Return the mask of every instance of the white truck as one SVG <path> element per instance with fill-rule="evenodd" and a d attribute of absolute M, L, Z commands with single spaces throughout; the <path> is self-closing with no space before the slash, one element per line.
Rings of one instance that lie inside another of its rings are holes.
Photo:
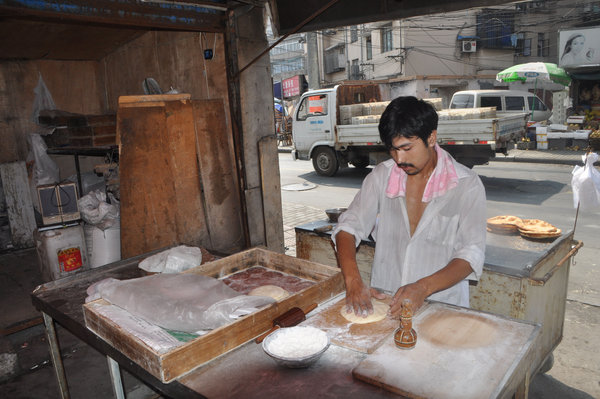
<path fill-rule="evenodd" d="M 364 85 L 339 85 L 332 88 L 309 91 L 302 95 L 293 113 L 292 132 L 293 141 L 292 158 L 303 160 L 312 160 L 314 169 L 319 175 L 334 176 L 340 167 L 345 167 L 349 164 L 361 168 L 376 164 L 390 157 L 379 136 L 378 119 L 388 102 L 382 102 L 378 85 L 366 84 Z M 485 164 L 499 152 L 507 153 L 507 143 L 525 138 L 529 114 L 525 112 L 496 116 L 494 108 L 475 108 L 466 110 L 438 110 L 438 143 L 458 161 L 469 167 Z"/>

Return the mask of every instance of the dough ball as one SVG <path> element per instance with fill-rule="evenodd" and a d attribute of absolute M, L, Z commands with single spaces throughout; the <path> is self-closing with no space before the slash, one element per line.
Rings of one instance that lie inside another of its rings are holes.
<path fill-rule="evenodd" d="M 265 296 L 270 297 L 278 301 L 287 297 L 290 295 L 288 291 L 278 286 L 272 285 L 264 285 L 256 288 L 250 291 L 247 295 L 254 296 Z"/>
<path fill-rule="evenodd" d="M 345 305 L 342 306 L 340 312 L 343 317 L 350 322 L 358 324 L 364 324 L 376 322 L 385 319 L 390 306 L 380 301 L 372 299 L 373 310 L 374 310 L 372 314 L 367 315 L 367 317 L 363 317 L 360 315 L 356 315 L 354 312 L 348 313 Z"/>

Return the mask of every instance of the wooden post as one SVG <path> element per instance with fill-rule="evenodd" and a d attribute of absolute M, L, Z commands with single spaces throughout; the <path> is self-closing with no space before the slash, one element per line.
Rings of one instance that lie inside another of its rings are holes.
<path fill-rule="evenodd" d="M 36 223 L 35 218 L 31 193 L 28 181 L 27 172 L 24 161 L 0 164 L 0 174 L 2 183 L 2 187 L 6 199 L 7 211 L 10 227 L 12 243 L 15 248 L 26 248 L 34 246 L 33 233 L 36 227 Z"/>

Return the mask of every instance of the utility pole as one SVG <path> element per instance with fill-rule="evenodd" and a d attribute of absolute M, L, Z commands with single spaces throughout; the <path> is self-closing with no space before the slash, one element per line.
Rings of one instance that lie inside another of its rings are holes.
<path fill-rule="evenodd" d="M 317 32 L 309 32 L 306 34 L 307 48 L 307 69 L 309 89 L 313 90 L 321 88 L 320 87 L 319 58 L 318 55 Z"/>

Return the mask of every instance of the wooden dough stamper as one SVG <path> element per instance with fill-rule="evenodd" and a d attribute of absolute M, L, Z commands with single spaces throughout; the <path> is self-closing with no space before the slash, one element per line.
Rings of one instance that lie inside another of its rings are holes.
<path fill-rule="evenodd" d="M 405 349 L 412 349 L 416 344 L 417 339 L 417 335 L 416 331 L 412 327 L 412 314 L 413 316 L 411 300 L 405 299 L 402 303 L 402 307 L 400 317 L 400 327 L 395 331 L 394 338 L 395 343 L 398 348 Z"/>

